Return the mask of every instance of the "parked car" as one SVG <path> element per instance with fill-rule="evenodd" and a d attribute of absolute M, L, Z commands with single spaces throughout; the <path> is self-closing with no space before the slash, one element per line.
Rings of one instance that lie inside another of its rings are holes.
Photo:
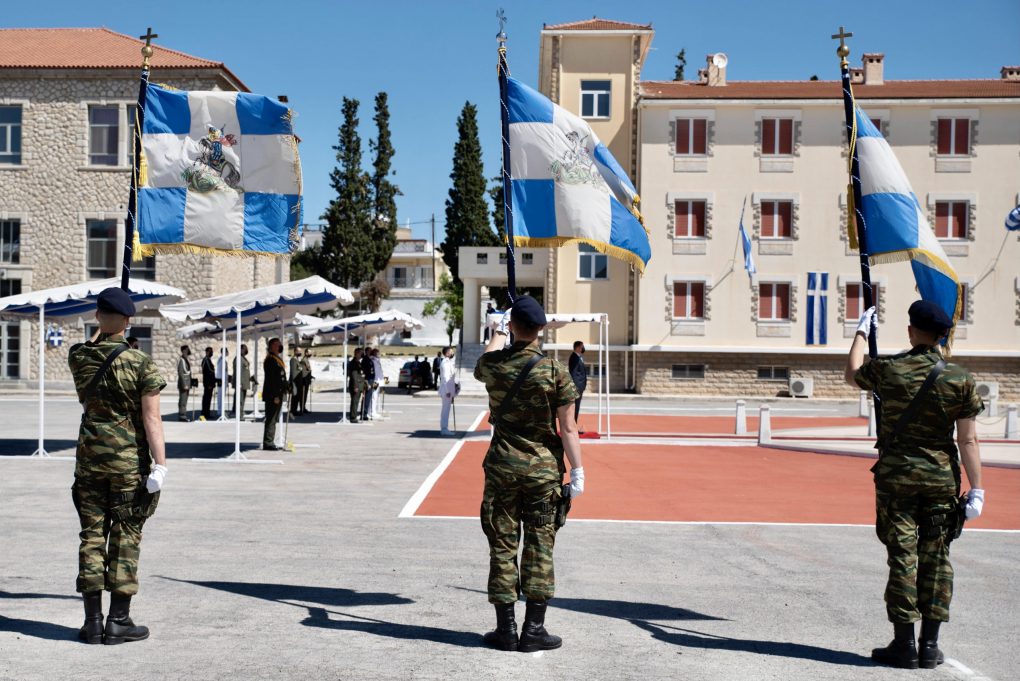
<path fill-rule="evenodd" d="M 417 362 L 413 360 L 405 363 L 401 368 L 399 373 L 398 384 L 398 389 L 407 389 L 409 393 L 414 389 L 425 389 L 429 386 L 426 379 L 425 370 L 422 366 L 428 367 L 427 363 Z"/>

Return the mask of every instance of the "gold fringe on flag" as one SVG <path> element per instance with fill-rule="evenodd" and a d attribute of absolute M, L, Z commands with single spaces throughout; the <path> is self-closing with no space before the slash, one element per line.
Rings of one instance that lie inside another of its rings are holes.
<path fill-rule="evenodd" d="M 564 237 L 535 238 L 514 236 L 514 245 L 518 247 L 559 247 L 571 243 L 583 243 L 592 247 L 598 252 L 623 261 L 635 267 L 640 274 L 644 274 L 645 264 L 642 259 L 631 251 L 603 242 L 586 238 Z"/>

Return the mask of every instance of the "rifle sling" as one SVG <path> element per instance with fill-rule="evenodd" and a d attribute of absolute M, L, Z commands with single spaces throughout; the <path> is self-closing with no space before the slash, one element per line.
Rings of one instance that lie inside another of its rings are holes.
<path fill-rule="evenodd" d="M 883 449 L 891 446 L 904 429 L 913 421 L 916 416 L 922 400 L 932 387 L 946 366 L 946 361 L 940 358 L 931 370 L 920 388 L 899 418 L 887 440 L 883 444 Z"/>

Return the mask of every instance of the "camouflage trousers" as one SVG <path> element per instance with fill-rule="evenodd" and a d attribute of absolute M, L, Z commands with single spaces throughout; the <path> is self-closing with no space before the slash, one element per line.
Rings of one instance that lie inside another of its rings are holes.
<path fill-rule="evenodd" d="M 136 512 L 132 507 L 135 494 L 142 484 L 138 475 L 128 476 L 76 477 L 72 490 L 72 497 L 80 522 L 79 568 L 76 586 L 78 593 L 104 590 L 129 595 L 137 594 L 138 588 L 137 573 L 143 526 L 147 516 Z M 158 500 L 158 492 L 147 510 L 150 516 Z"/>
<path fill-rule="evenodd" d="M 488 599 L 491 604 L 515 603 L 522 592 L 528 599 L 543 601 L 553 597 L 555 590 L 553 555 L 556 531 L 555 522 L 556 505 L 561 495 L 561 482 L 555 479 L 522 477 L 503 470 L 487 467 L 485 471 L 485 484 L 480 514 L 482 527 L 490 546 L 490 566 L 488 582 Z M 524 541 L 518 570 L 518 553 L 523 527 Z"/>
<path fill-rule="evenodd" d="M 944 528 L 926 529 L 931 527 L 930 517 L 955 512 L 955 500 L 952 494 L 933 496 L 913 495 L 905 496 L 882 491 L 876 491 L 876 533 L 887 549 L 889 573 L 885 594 L 888 618 L 892 623 L 910 623 L 922 618 L 945 622 L 949 620 L 949 610 L 953 589 L 953 571 L 949 558 L 949 545 Z"/>

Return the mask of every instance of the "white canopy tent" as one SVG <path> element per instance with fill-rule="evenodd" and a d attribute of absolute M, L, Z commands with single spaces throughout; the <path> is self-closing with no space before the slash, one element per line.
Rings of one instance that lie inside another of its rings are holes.
<path fill-rule="evenodd" d="M 45 389 L 45 371 L 46 319 L 91 319 L 95 316 L 97 296 L 105 289 L 120 287 L 120 277 L 86 282 L 73 285 L 29 292 L 0 299 L 0 319 L 38 319 L 39 329 L 38 369 L 39 381 L 38 389 L 39 403 L 38 446 L 32 456 L 49 457 L 44 445 Z M 130 279 L 128 292 L 136 307 L 137 315 L 153 314 L 160 304 L 181 299 L 186 295 L 182 290 L 147 280 Z"/>
<path fill-rule="evenodd" d="M 597 349 L 596 371 L 599 378 L 598 397 L 598 431 L 602 433 L 603 419 L 605 414 L 606 438 L 610 440 L 612 436 L 611 423 L 611 411 L 609 386 L 610 382 L 608 328 L 609 323 L 608 314 L 604 313 L 546 313 L 547 323 L 545 330 L 560 329 L 569 324 L 579 323 L 584 324 L 597 324 L 599 329 Z M 487 315 L 486 324 L 491 328 L 496 328 L 505 312 L 499 311 Z M 603 401 L 606 407 L 603 411 Z"/>
<path fill-rule="evenodd" d="M 235 398 L 239 393 L 237 384 L 240 379 L 240 352 L 242 324 L 276 326 L 281 330 L 281 341 L 286 344 L 285 325 L 298 314 L 329 310 L 353 303 L 354 299 L 349 291 L 317 276 L 305 279 L 183 303 L 162 306 L 159 311 L 168 319 L 179 322 L 192 321 L 216 322 L 221 324 L 230 320 L 234 322 L 236 334 L 235 371 Z M 235 451 L 226 460 L 249 461 L 240 449 L 240 409 L 235 407 Z M 277 430 L 277 444 L 282 447 L 283 428 Z M 283 423 L 283 408 L 279 421 Z"/>

